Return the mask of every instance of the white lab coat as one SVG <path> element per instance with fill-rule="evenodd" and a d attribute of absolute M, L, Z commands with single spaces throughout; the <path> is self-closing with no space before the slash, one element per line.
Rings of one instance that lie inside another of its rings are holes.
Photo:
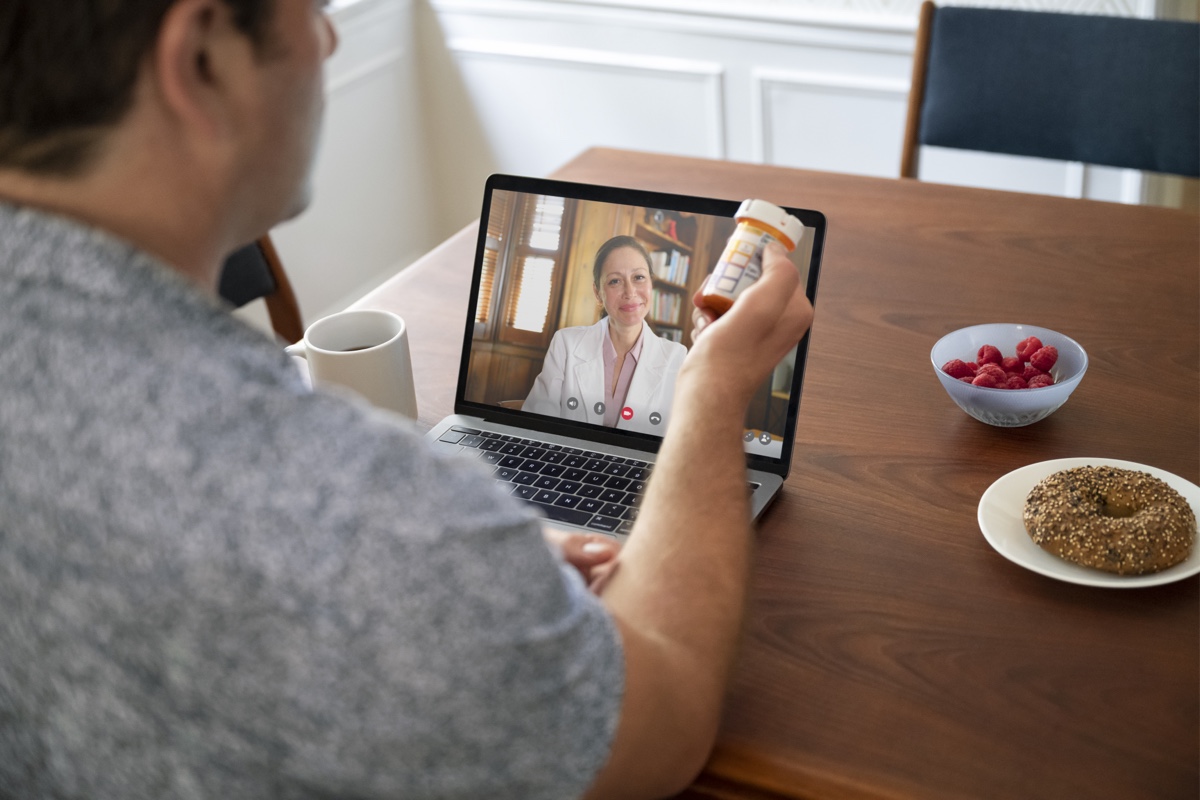
<path fill-rule="evenodd" d="M 592 325 L 561 329 L 554 334 L 546 354 L 542 370 L 522 406 L 522 410 L 600 425 L 604 425 L 604 414 L 596 412 L 596 404 L 604 402 L 604 374 L 603 341 L 609 335 L 607 317 Z M 687 350 L 683 345 L 656 336 L 643 320 L 642 350 L 628 388 L 625 405 L 633 410 L 633 417 L 628 420 L 618 417 L 616 428 L 660 435 L 665 432 L 670 415 L 676 377 Z M 662 415 L 657 424 L 651 422 L 651 414 Z"/>

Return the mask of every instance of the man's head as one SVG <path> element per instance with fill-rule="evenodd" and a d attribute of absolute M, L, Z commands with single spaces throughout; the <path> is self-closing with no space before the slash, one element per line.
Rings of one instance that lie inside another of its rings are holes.
<path fill-rule="evenodd" d="M 72 176 L 85 167 L 104 135 L 129 109 L 139 71 L 150 55 L 164 17 L 174 0 L 5 0 L 0 6 L 0 168 L 13 168 L 37 174 Z M 259 46 L 265 39 L 272 0 L 225 0 L 238 27 Z"/>
<path fill-rule="evenodd" d="M 323 64 L 336 47 L 336 34 L 324 10 L 329 0 L 0 0 L 0 197 L 79 218 L 136 243 L 208 285 L 221 257 L 307 206 L 310 172 L 324 108 Z"/>

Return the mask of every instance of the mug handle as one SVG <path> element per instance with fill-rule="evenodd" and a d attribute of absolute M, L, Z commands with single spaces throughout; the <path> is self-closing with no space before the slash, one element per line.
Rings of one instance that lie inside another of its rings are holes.
<path fill-rule="evenodd" d="M 285 353 L 292 356 L 297 356 L 306 359 L 307 357 L 307 353 L 303 338 L 301 340 L 285 348 Z"/>

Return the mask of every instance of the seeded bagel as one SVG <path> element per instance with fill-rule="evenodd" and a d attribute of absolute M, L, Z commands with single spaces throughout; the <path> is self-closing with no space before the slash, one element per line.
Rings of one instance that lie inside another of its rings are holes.
<path fill-rule="evenodd" d="M 1196 537 L 1196 517 L 1188 502 L 1165 482 L 1145 472 L 1105 466 L 1084 466 L 1058 471 L 1039 482 L 1027 496 L 1023 513 L 1025 527 L 1033 541 L 1046 551 L 1071 562 L 1121 575 L 1138 575 L 1158 572 L 1181 562 L 1189 556 Z"/>

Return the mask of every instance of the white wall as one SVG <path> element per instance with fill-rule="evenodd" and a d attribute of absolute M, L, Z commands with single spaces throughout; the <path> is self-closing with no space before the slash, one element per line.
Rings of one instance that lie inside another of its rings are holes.
<path fill-rule="evenodd" d="M 492 170 L 544 174 L 586 147 L 595 144 L 889 177 L 898 172 L 919 0 L 423 0 L 417 5 L 422 81 L 434 168 L 440 179 L 439 217 L 460 222 L 470 219 L 481 182 Z M 1033 159 L 925 148 L 922 158 L 922 179 L 1124 202 L 1172 201 L 1160 187 L 1144 185 L 1142 173 Z M 981 4 L 1148 16 L 1169 10 L 1152 0 L 1014 0 Z"/>
<path fill-rule="evenodd" d="M 328 68 L 328 109 L 324 141 L 315 172 L 315 203 L 305 215 L 276 229 L 275 237 L 309 321 L 342 307 L 477 217 L 483 180 L 493 171 L 544 175 L 589 146 L 598 145 L 890 177 L 898 172 L 919 0 L 339 0 L 332 11 L 342 42 Z M 1126 202 L 1184 203 L 1181 181 L 1124 170 L 925 148 L 922 155 L 922 179 Z M 1197 17 L 1197 4 L 1180 0 L 974 0 L 981 4 L 1127 15 Z"/>

